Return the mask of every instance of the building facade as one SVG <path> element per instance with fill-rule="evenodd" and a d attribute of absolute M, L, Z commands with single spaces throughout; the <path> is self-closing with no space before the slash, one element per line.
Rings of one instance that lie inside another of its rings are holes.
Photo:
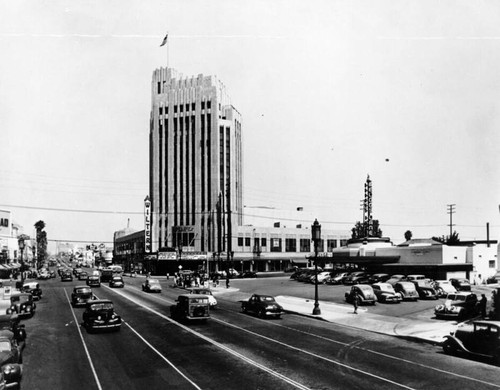
<path fill-rule="evenodd" d="M 242 134 L 241 115 L 232 105 L 224 85 L 214 76 L 184 77 L 171 68 L 161 68 L 154 71 L 152 81 L 152 105 L 150 121 L 150 191 L 151 213 L 151 252 L 155 253 L 162 248 L 175 248 L 182 252 L 213 252 L 232 251 L 234 238 L 233 229 L 242 224 L 243 195 L 242 182 Z"/>

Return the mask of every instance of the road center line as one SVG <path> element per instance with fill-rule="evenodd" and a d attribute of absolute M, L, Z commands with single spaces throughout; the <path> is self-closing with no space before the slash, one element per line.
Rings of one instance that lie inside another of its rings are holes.
<path fill-rule="evenodd" d="M 93 374 L 98 388 L 99 390 L 103 390 L 101 385 L 94 366 L 92 360 L 85 342 L 77 319 L 69 297 L 67 292 L 65 288 L 64 287 L 64 291 L 69 305 L 75 322 L 75 325 L 77 329 L 79 334 L 86 354 Z"/>
<path fill-rule="evenodd" d="M 184 374 L 170 361 L 155 348 L 129 324 L 128 323 L 124 321 L 124 324 L 128 326 L 141 340 L 157 354 L 169 365 L 179 374 L 187 381 L 195 387 L 196 389 L 201 390 L 201 388 Z"/>
<path fill-rule="evenodd" d="M 115 293 L 120 295 L 124 298 L 144 308 L 175 325 L 223 350 L 240 359 L 282 380 L 301 390 L 310 390 L 309 388 L 302 384 L 275 371 L 270 369 L 263 365 L 216 341 L 174 320 L 150 307 L 143 304 L 135 299 L 115 290 Z"/>

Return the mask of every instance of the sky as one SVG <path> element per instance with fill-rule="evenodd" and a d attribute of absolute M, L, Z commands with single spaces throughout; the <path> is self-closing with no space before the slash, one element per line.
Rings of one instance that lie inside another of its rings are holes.
<path fill-rule="evenodd" d="M 86 1 L 0 0 L 0 128 L 2 151 L 0 170 L 0 209 L 12 211 L 12 220 L 32 235 L 35 222 L 44 220 L 49 242 L 112 243 L 114 231 L 127 227 L 143 229 L 143 202 L 148 192 L 149 119 L 151 106 L 151 76 L 155 69 L 169 65 L 186 76 L 215 75 L 224 83 L 233 103 L 243 117 L 244 187 L 245 221 L 260 226 L 270 226 L 274 215 L 285 215 L 302 206 L 301 223 L 307 226 L 316 217 L 324 228 L 348 232 L 361 217 L 360 203 L 368 174 L 373 184 L 373 217 L 379 220 L 382 232 L 396 243 L 404 241 L 404 233 L 409 229 L 417 239 L 450 234 L 448 205 L 454 204 L 453 228 L 462 240 L 486 239 L 486 224 L 490 223 L 490 239 L 500 239 L 500 3 L 496 1 L 269 0 L 255 1 L 222 0 L 206 1 Z M 269 211 L 269 218 L 254 218 L 252 210 Z M 168 31 L 168 46 L 159 47 Z"/>

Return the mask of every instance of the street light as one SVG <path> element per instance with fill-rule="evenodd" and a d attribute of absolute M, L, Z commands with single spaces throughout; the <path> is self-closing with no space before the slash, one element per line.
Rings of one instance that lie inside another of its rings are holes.
<path fill-rule="evenodd" d="M 24 283 L 24 268 L 23 253 L 25 246 L 25 241 L 23 236 L 19 236 L 18 239 L 18 245 L 20 252 L 20 256 L 21 268 L 20 266 L 21 272 L 21 281 L 23 285 Z"/>
<path fill-rule="evenodd" d="M 312 236 L 312 240 L 314 244 L 314 251 L 315 255 L 314 259 L 315 265 L 315 299 L 314 308 L 312 314 L 315 315 L 320 315 L 321 311 L 319 307 L 318 296 L 318 269 L 317 265 L 318 249 L 318 244 L 321 239 L 321 226 L 316 218 L 311 228 Z"/>

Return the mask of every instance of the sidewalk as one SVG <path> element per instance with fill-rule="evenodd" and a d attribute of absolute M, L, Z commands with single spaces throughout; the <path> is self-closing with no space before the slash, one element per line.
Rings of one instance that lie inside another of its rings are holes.
<path fill-rule="evenodd" d="M 276 296 L 275 299 L 288 312 L 319 319 L 341 325 L 402 338 L 415 341 L 425 342 L 438 345 L 444 341 L 444 336 L 448 335 L 459 326 L 455 321 L 445 322 L 433 320 L 422 320 L 372 314 L 368 312 L 366 308 L 362 307 L 358 307 L 358 315 L 354 314 L 352 305 L 346 305 L 323 301 L 319 301 L 320 315 L 312 315 L 312 311 L 314 307 L 314 300 L 307 299 L 289 296 Z M 228 294 L 227 298 L 235 302 L 250 298 L 251 293 L 244 293 L 235 288 L 231 287 L 227 290 L 224 285 L 211 289 L 214 295 Z"/>

